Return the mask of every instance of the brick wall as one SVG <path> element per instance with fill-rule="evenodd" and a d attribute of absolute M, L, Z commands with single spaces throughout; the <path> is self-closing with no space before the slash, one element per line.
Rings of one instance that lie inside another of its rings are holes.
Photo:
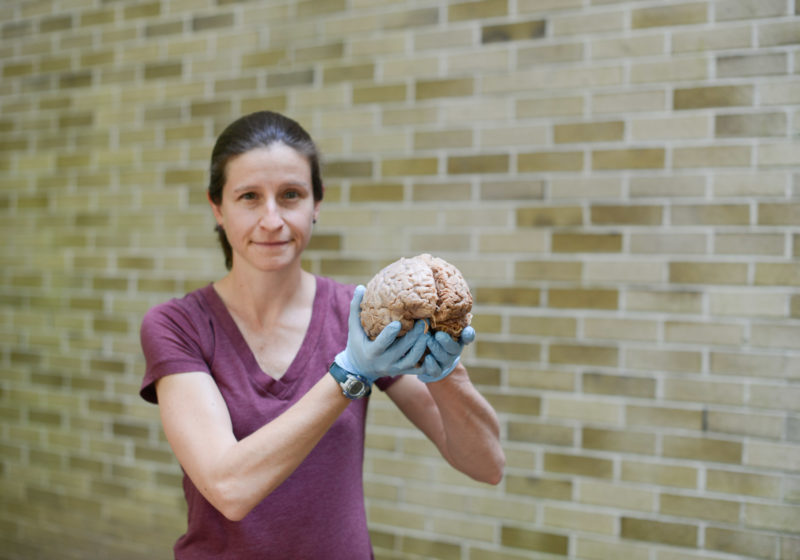
<path fill-rule="evenodd" d="M 179 469 L 160 430 L 156 409 L 136 396 L 144 364 L 138 346 L 138 321 L 149 306 L 205 284 L 224 273 L 203 189 L 210 146 L 223 125 L 244 112 L 265 108 L 283 111 L 306 124 L 326 154 L 327 199 L 305 263 L 309 270 L 345 281 L 365 281 L 384 264 L 403 255 L 429 251 L 460 266 L 474 288 L 477 341 L 465 356 L 472 377 L 500 414 L 509 468 L 499 488 L 476 484 L 450 469 L 381 395 L 372 402 L 366 464 L 368 512 L 378 559 L 504 560 L 569 557 L 589 560 L 800 559 L 800 82 L 800 4 L 792 0 L 617 1 L 613 0 L 283 0 L 15 0 L 4 3 L 0 33 L 0 219 L 4 241 L 0 258 L 0 558 L 166 558 L 185 521 Z"/>

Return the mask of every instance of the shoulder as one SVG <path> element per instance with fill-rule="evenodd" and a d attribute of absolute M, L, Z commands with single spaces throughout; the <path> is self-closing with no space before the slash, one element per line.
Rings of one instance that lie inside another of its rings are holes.
<path fill-rule="evenodd" d="M 206 291 L 211 289 L 211 285 L 189 293 L 180 298 L 174 298 L 150 308 L 143 317 L 141 325 L 141 334 L 144 339 L 149 335 L 162 337 L 170 333 L 182 332 L 191 336 L 202 336 L 210 327 L 211 311 Z"/>

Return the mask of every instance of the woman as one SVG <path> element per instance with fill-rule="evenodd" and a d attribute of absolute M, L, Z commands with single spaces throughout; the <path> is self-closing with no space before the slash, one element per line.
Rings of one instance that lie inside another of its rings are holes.
<path fill-rule="evenodd" d="M 365 336 L 358 317 L 363 285 L 355 288 L 303 271 L 300 260 L 319 213 L 323 192 L 318 153 L 309 135 L 299 124 L 279 114 L 265 111 L 241 117 L 220 134 L 212 154 L 208 194 L 229 273 L 217 282 L 151 309 L 142 321 L 141 338 L 147 366 L 140 395 L 159 406 L 165 434 L 184 471 L 184 489 L 188 506 L 188 529 L 175 545 L 175 558 L 221 558 L 358 559 L 372 558 L 364 506 L 362 471 L 367 396 L 373 383 L 385 392 L 454 467 L 478 480 L 495 484 L 501 479 L 504 460 L 496 415 L 472 385 L 458 355 L 475 334 L 469 327 L 458 341 L 429 334 L 420 320 L 406 336 L 397 337 L 399 322 L 389 324 L 373 342 Z"/>

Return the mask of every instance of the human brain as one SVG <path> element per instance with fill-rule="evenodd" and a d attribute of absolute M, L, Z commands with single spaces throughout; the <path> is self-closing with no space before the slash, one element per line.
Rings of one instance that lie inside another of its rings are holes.
<path fill-rule="evenodd" d="M 444 260 L 426 253 L 410 258 L 402 258 L 387 266 L 375 275 L 368 283 L 362 300 L 360 317 L 363 328 L 370 339 L 374 339 L 386 325 L 395 320 L 401 323 L 401 336 L 412 328 L 416 320 L 427 319 L 433 331 L 445 331 L 456 340 L 471 320 L 472 296 L 465 280 L 457 268 Z"/>

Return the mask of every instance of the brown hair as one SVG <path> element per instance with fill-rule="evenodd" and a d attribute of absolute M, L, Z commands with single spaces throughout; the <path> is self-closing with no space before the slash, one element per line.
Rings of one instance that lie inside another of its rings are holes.
<path fill-rule="evenodd" d="M 268 111 L 259 111 L 242 117 L 228 125 L 218 137 L 211 155 L 208 191 L 209 199 L 216 205 L 221 205 L 223 188 L 225 184 L 227 164 L 232 158 L 258 148 L 265 148 L 275 143 L 281 143 L 292 148 L 307 159 L 311 170 L 312 190 L 314 201 L 322 200 L 324 192 L 320 169 L 320 157 L 318 149 L 307 131 L 295 121 L 279 113 Z M 233 260 L 232 248 L 222 227 L 217 224 L 216 229 L 225 257 L 225 263 L 228 270 L 232 268 Z"/>

